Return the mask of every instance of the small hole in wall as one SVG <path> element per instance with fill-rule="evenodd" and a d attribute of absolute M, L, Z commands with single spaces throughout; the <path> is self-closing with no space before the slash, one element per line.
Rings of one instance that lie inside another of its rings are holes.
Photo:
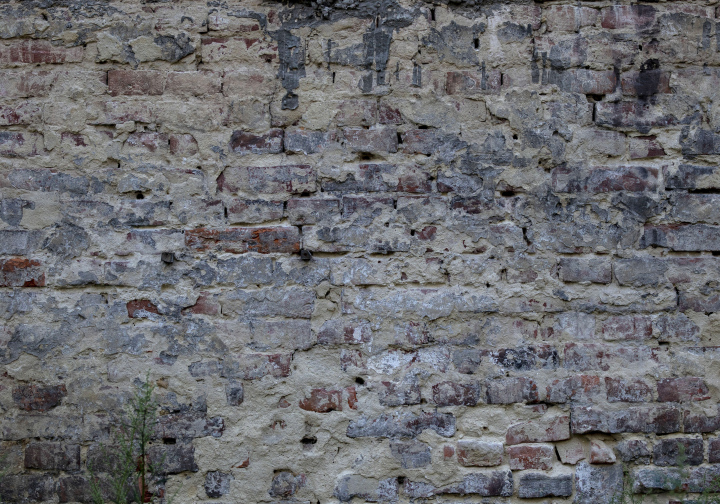
<path fill-rule="evenodd" d="M 638 46 L 638 50 L 641 51 L 643 50 L 643 46 L 641 44 Z"/>
<path fill-rule="evenodd" d="M 316 437 L 312 436 L 306 436 L 301 439 L 301 443 L 304 445 L 313 445 L 317 443 L 317 441 Z"/>
<path fill-rule="evenodd" d="M 357 377 L 355 380 L 356 384 L 363 385 L 365 384 L 365 380 L 361 377 Z"/>
<path fill-rule="evenodd" d="M 517 140 L 518 139 L 518 135 L 517 134 L 513 134 L 512 136 L 513 140 Z"/>
<path fill-rule="evenodd" d="M 411 230 L 410 234 L 412 235 L 410 236 L 415 236 L 415 230 Z"/>
<path fill-rule="evenodd" d="M 397 479 L 398 484 L 403 485 L 405 483 L 406 477 L 404 476 L 399 476 Z"/>
<path fill-rule="evenodd" d="M 385 225 L 385 227 L 389 227 L 389 222 L 386 222 Z"/>
<path fill-rule="evenodd" d="M 335 83 L 336 73 L 334 72 L 332 72 L 332 81 L 333 85 Z"/>
<path fill-rule="evenodd" d="M 475 50 L 479 50 L 480 46 L 480 43 L 479 38 L 474 38 L 473 43 L 474 48 Z"/>
<path fill-rule="evenodd" d="M 137 200 L 141 200 L 144 199 L 144 195 L 140 192 L 137 192 L 136 194 L 136 198 Z"/>
<path fill-rule="evenodd" d="M 430 11 L 430 20 L 435 22 L 436 18 L 435 8 L 431 8 Z"/>
<path fill-rule="evenodd" d="M 167 445 L 172 445 L 176 444 L 176 439 L 174 438 L 163 438 L 163 443 Z"/>

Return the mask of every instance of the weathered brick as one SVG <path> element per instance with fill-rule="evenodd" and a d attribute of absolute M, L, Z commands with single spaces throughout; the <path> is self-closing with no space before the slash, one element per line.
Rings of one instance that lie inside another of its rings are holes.
<path fill-rule="evenodd" d="M 28 445 L 25 450 L 25 456 L 24 467 L 30 469 L 38 469 L 54 471 L 76 471 L 80 469 L 80 446 L 46 442 L 33 442 Z"/>
<path fill-rule="evenodd" d="M 657 140 L 655 136 L 643 136 L 641 137 L 631 137 L 629 143 L 630 159 L 638 159 L 660 157 L 666 156 L 666 153 L 661 143 Z"/>
<path fill-rule="evenodd" d="M 668 248 L 675 251 L 720 251 L 720 227 L 701 224 L 689 224 L 687 225 L 678 225 L 646 226 L 640 244 L 642 248 L 653 246 Z"/>
<path fill-rule="evenodd" d="M 340 210 L 339 205 L 340 201 L 336 199 L 302 198 L 304 199 L 292 199 L 287 202 L 287 213 L 289 222 L 294 225 L 316 224 L 321 221 L 339 216 Z"/>
<path fill-rule="evenodd" d="M 11 43 L 9 46 L 0 46 L 0 63 L 9 64 L 53 64 L 79 62 L 83 60 L 84 46 L 66 47 L 51 44 L 48 40 L 39 40 L 22 40 Z"/>
<path fill-rule="evenodd" d="M 630 130 L 635 130 L 643 134 L 649 133 L 652 128 L 670 126 L 678 124 L 683 119 L 677 117 L 661 108 L 653 105 L 647 101 L 641 100 L 637 101 L 607 102 L 599 102 L 595 104 L 595 124 Z"/>
<path fill-rule="evenodd" d="M 230 167 L 224 170 L 217 180 L 219 191 L 230 193 L 243 192 L 254 194 L 270 194 L 276 197 L 282 193 L 297 194 L 315 192 L 316 176 L 315 170 L 309 165 L 286 165 L 284 166 L 260 167 Z"/>
<path fill-rule="evenodd" d="M 562 257 L 559 263 L 559 275 L 561 280 L 565 282 L 589 282 L 607 284 L 612 281 L 612 265 L 609 259 L 605 258 L 572 258 Z"/>
<path fill-rule="evenodd" d="M 413 377 L 407 377 L 400 382 L 382 381 L 378 386 L 378 396 L 380 404 L 384 406 L 394 406 L 420 404 L 422 400 L 420 387 L 417 378 Z"/>
<path fill-rule="evenodd" d="M 634 483 L 632 489 L 634 493 L 671 492 L 679 489 L 684 492 L 700 493 L 708 489 L 712 489 L 711 485 L 720 475 L 720 465 L 715 465 L 689 468 L 683 472 L 677 468 L 637 468 L 632 471 L 630 476 Z"/>
<path fill-rule="evenodd" d="M 128 96 L 136 96 L 149 95 L 153 96 L 162 95 L 165 87 L 166 73 L 158 71 L 114 70 L 108 71 L 108 89 L 111 96 L 125 95 Z"/>
<path fill-rule="evenodd" d="M 51 475 L 43 474 L 14 474 L 12 475 L 6 475 L 0 478 L 0 499 L 9 502 L 41 502 L 53 499 L 57 493 L 57 483 Z"/>
<path fill-rule="evenodd" d="M 282 152 L 284 132 L 282 129 L 273 129 L 264 134 L 258 135 L 253 133 L 240 130 L 233 131 L 229 144 L 229 147 L 232 152 L 243 155 L 252 154 L 276 154 Z"/>
<path fill-rule="evenodd" d="M 601 370 L 606 371 L 615 365 L 626 366 L 641 362 L 658 362 L 657 350 L 649 347 L 614 347 L 605 345 L 568 343 L 565 347 L 564 363 L 566 368 L 577 371 Z"/>
<path fill-rule="evenodd" d="M 649 5 L 639 5 L 621 5 L 610 7 L 606 7 L 601 10 L 601 27 L 611 29 L 619 29 L 630 28 L 638 30 L 648 28 L 655 22 L 656 9 Z"/>
<path fill-rule="evenodd" d="M 671 198 L 672 207 L 671 214 L 674 219 L 679 222 L 693 223 L 702 222 L 713 224 L 720 224 L 720 212 L 717 207 L 720 203 L 720 195 L 716 194 L 681 194 L 673 194 Z"/>
<path fill-rule="evenodd" d="M 208 418 L 204 412 L 191 412 L 184 413 L 170 414 L 159 416 L 155 431 L 155 435 L 160 439 L 187 440 L 194 438 L 210 436 L 216 438 L 221 437 L 225 428 L 225 424 L 223 418 L 219 417 L 214 417 Z"/>
<path fill-rule="evenodd" d="M 45 412 L 61 404 L 61 399 L 67 395 L 65 384 L 53 386 L 31 385 L 24 385 L 14 388 L 12 394 L 13 400 L 19 409 L 26 411 L 36 411 Z"/>
<path fill-rule="evenodd" d="M 641 440 L 625 440 L 618 443 L 615 447 L 619 454 L 622 461 L 626 463 L 636 462 L 637 463 L 649 463 L 651 453 L 647 446 L 646 442 Z"/>
<path fill-rule="evenodd" d="M 513 445 L 524 443 L 542 443 L 547 442 L 562 441 L 570 438 L 570 417 L 566 416 L 560 416 L 540 421 L 531 420 L 511 425 L 508 429 L 506 435 L 506 444 Z"/>
<path fill-rule="evenodd" d="M 652 400 L 652 390 L 650 386 L 646 381 L 639 379 L 634 379 L 630 380 L 626 379 L 606 377 L 605 382 L 607 394 L 607 400 L 610 402 L 648 402 Z"/>
<path fill-rule="evenodd" d="M 559 192 L 565 192 L 576 193 L 580 192 L 599 193 L 622 191 L 639 192 L 656 190 L 658 185 L 658 169 L 650 167 L 629 166 L 616 168 L 602 167 L 596 167 L 589 170 L 574 169 L 567 167 L 555 168 L 552 173 L 553 189 Z"/>
<path fill-rule="evenodd" d="M 157 306 L 149 300 L 145 299 L 130 300 L 126 305 L 129 318 L 152 318 L 153 314 L 158 316 L 159 312 Z"/>
<path fill-rule="evenodd" d="M 175 444 L 170 444 L 154 445 L 150 447 L 148 452 L 151 462 L 158 468 L 158 472 L 162 474 L 179 474 L 187 471 L 192 472 L 198 472 L 199 470 L 195 460 L 195 448 L 189 443 L 177 443 Z M 99 466 L 96 471 L 102 470 Z"/>
<path fill-rule="evenodd" d="M 258 379 L 268 376 L 276 378 L 282 378 L 290 376 L 291 372 L 290 366 L 292 359 L 292 354 L 264 354 L 252 353 L 240 355 L 236 362 L 229 363 L 221 372 L 225 376 L 239 379 L 250 380 Z"/>
<path fill-rule="evenodd" d="M 284 211 L 284 206 L 282 201 L 252 200 L 239 199 L 234 199 L 229 201 L 226 207 L 227 211 L 227 220 L 229 224 L 256 224 L 283 219 Z M 293 221 L 292 224 L 297 224 Z"/>
<path fill-rule="evenodd" d="M 458 442 L 456 449 L 457 458 L 459 463 L 463 466 L 472 467 L 487 467 L 501 465 L 503 456 L 503 444 L 499 442 L 488 442 L 486 441 L 465 439 Z"/>
<path fill-rule="evenodd" d="M 414 440 L 408 441 L 390 440 L 390 448 L 392 456 L 401 462 L 401 466 L 406 469 L 420 468 L 425 467 L 431 464 L 431 451 L 430 446 L 424 443 Z"/>
<path fill-rule="evenodd" d="M 662 379 L 657 381 L 658 401 L 663 402 L 677 402 L 700 401 L 709 400 L 710 398 L 708 387 L 702 378 L 690 377 L 685 377 L 681 378 L 676 378 Z"/>
<path fill-rule="evenodd" d="M 476 382 L 466 384 L 453 382 L 449 381 L 445 381 L 437 384 L 432 387 L 433 395 L 433 402 L 438 406 L 473 406 L 477 404 L 480 398 L 480 385 Z"/>
<path fill-rule="evenodd" d="M 616 458 L 613 450 L 602 441 L 597 439 L 591 441 L 589 462 L 592 464 L 612 464 L 616 462 Z"/>
<path fill-rule="evenodd" d="M 641 341 L 648 339 L 652 336 L 652 320 L 646 316 L 614 316 L 604 320 L 601 327 L 602 338 L 608 341 L 615 341 L 619 340 L 624 341 L 630 340 Z"/>
<path fill-rule="evenodd" d="M 304 410 L 320 413 L 327 413 L 333 411 L 342 411 L 342 390 L 313 389 L 310 393 L 310 397 L 300 400 L 299 407 Z"/>
<path fill-rule="evenodd" d="M 0 287 L 45 287 L 45 273 L 40 261 L 18 257 L 2 260 L 0 258 Z"/>
<path fill-rule="evenodd" d="M 468 495 L 491 496 L 510 496 L 513 492 L 513 480 L 512 473 L 508 471 L 497 470 L 492 472 L 472 473 L 464 476 L 461 482 L 442 487 L 436 487 L 430 484 L 422 482 L 418 482 L 406 481 L 404 486 L 405 494 L 412 499 L 417 499 L 428 498 L 437 495 Z"/>
<path fill-rule="evenodd" d="M 552 445 L 516 445 L 507 447 L 507 451 L 509 458 L 510 470 L 524 470 L 531 469 L 550 470 L 556 460 L 555 449 Z"/>
<path fill-rule="evenodd" d="M 531 473 L 520 476 L 518 484 L 518 497 L 523 498 L 564 497 L 568 497 L 572 495 L 573 489 L 573 480 L 572 475 L 550 476 L 538 473 Z"/>
<path fill-rule="evenodd" d="M 572 408 L 572 433 L 582 434 L 590 432 L 615 433 L 636 432 L 664 434 L 679 432 L 681 428 L 682 416 L 682 411 L 672 406 L 646 406 L 628 407 L 622 410 L 607 410 L 592 406 L 582 407 L 578 406 Z"/>
<path fill-rule="evenodd" d="M 185 245 L 196 251 L 219 250 L 230 253 L 241 254 L 248 252 L 269 253 L 297 253 L 300 249 L 300 237 L 296 227 L 272 227 L 270 228 L 233 228 L 224 230 L 198 229 L 187 231 L 185 235 Z"/>
<path fill-rule="evenodd" d="M 165 88 L 166 93 L 174 94 L 184 96 L 203 96 L 215 94 L 221 92 L 222 84 L 222 79 L 220 74 L 210 71 L 200 70 L 202 71 L 168 72 Z"/>
<path fill-rule="evenodd" d="M 340 477 L 336 484 L 333 495 L 342 502 L 351 502 L 355 497 L 370 502 L 393 502 L 397 501 L 398 495 L 398 483 L 397 478 L 391 478 L 379 480 L 358 475 L 351 474 Z"/>
<path fill-rule="evenodd" d="M 582 69 L 569 69 L 560 71 L 550 71 L 548 74 L 548 83 L 556 85 L 563 91 L 573 93 L 600 95 L 611 94 L 617 85 L 615 72 L 613 70 L 601 71 Z"/>
<path fill-rule="evenodd" d="M 552 403 L 583 402 L 591 402 L 598 396 L 602 389 L 600 383 L 600 377 L 589 375 L 577 375 L 562 379 L 557 379 L 547 386 L 546 397 L 546 401 Z"/>
<path fill-rule="evenodd" d="M 338 126 L 373 126 L 377 121 L 378 109 L 376 100 L 354 100 L 344 100 L 339 104 L 337 114 L 335 118 Z"/>
<path fill-rule="evenodd" d="M 704 444 L 702 438 L 675 438 L 660 440 L 653 448 L 653 463 L 658 466 L 679 465 L 698 465 L 702 464 L 704 457 Z M 679 458 L 681 453 L 683 453 L 683 459 Z"/>
<path fill-rule="evenodd" d="M 382 152 L 395 153 L 398 149 L 398 140 L 395 128 L 391 127 L 384 127 L 380 128 L 373 128 L 369 129 L 359 128 L 343 128 L 343 135 L 348 145 L 352 151 L 372 153 L 377 152 Z"/>
<path fill-rule="evenodd" d="M 716 171 L 716 167 L 690 165 L 688 164 L 681 164 L 676 167 L 667 167 L 663 169 L 666 188 L 671 189 L 697 189 L 716 188 L 720 187 L 715 176 Z"/>
<path fill-rule="evenodd" d="M 534 380 L 522 377 L 488 380 L 486 383 L 486 400 L 488 404 L 508 404 L 524 402 L 537 402 L 539 398 L 538 388 Z"/>
<path fill-rule="evenodd" d="M 720 438 L 712 438 L 708 440 L 708 463 L 716 463 L 720 462 Z"/>
<path fill-rule="evenodd" d="M 466 95 L 485 94 L 497 93 L 499 91 L 501 82 L 501 73 L 497 70 L 493 70 L 485 71 L 484 69 L 480 72 L 471 72 L 467 71 L 457 72 L 448 72 L 446 76 L 446 84 L 445 89 L 448 95 L 462 94 Z"/>
<path fill-rule="evenodd" d="M 206 495 L 211 498 L 218 498 L 229 493 L 230 491 L 230 485 L 234 478 L 231 474 L 218 471 L 211 471 L 206 474 L 204 488 Z"/>
<path fill-rule="evenodd" d="M 44 148 L 43 136 L 35 133 L 2 131 L 0 134 L 0 157 L 23 158 L 36 156 L 42 153 Z"/>
<path fill-rule="evenodd" d="M 273 497 L 280 498 L 285 498 L 293 496 L 299 489 L 305 486 L 306 482 L 306 476 L 303 474 L 298 474 L 288 471 L 277 471 L 274 476 L 268 493 Z"/>
<path fill-rule="evenodd" d="M 619 259 L 614 262 L 614 271 L 616 279 L 620 285 L 645 286 L 658 286 L 666 281 L 665 274 L 668 270 L 668 266 L 665 260 L 653 257 L 636 257 L 628 259 Z"/>
<path fill-rule="evenodd" d="M 584 27 L 596 24 L 599 18 L 599 14 L 598 10 L 588 7 L 584 7 L 567 5 L 553 5 L 543 9 L 543 13 L 549 31 L 557 31 L 574 32 Z"/>
<path fill-rule="evenodd" d="M 619 494 L 623 489 L 623 469 L 622 464 L 606 465 L 591 465 L 586 462 L 581 462 L 576 467 L 575 473 L 576 489 L 576 497 L 579 502 L 591 504 L 610 504 L 613 500 L 614 496 Z"/>
<path fill-rule="evenodd" d="M 46 71 L 20 71 L 14 72 L 5 69 L 0 77 L 0 98 L 8 99 L 38 97 L 47 96 L 58 77 L 57 73 Z"/>
<path fill-rule="evenodd" d="M 452 413 L 424 412 L 418 414 L 403 412 L 404 413 L 384 414 L 372 420 L 364 416 L 350 422 L 347 429 L 347 436 L 351 438 L 366 437 L 410 437 L 414 438 L 427 428 L 433 430 L 439 435 L 445 437 L 452 437 L 456 431 L 455 424 L 455 417 Z"/>
<path fill-rule="evenodd" d="M 321 153 L 333 143 L 337 140 L 337 133 L 333 131 L 326 132 L 303 129 L 286 129 L 284 135 L 283 141 L 284 151 L 292 153 L 301 153 L 307 155 Z"/>

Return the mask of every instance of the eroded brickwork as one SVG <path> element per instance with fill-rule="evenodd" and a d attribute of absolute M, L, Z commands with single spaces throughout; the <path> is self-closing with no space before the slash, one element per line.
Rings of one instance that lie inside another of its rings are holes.
<path fill-rule="evenodd" d="M 720 18 L 716 0 L 641 3 L 594 1 L 430 3 L 410 0 L 289 2 L 26 0 L 0 4 L 0 446 L 9 473 L 0 480 L 2 502 L 89 502 L 88 468 L 111 474 L 99 444 L 109 441 L 109 428 L 148 371 L 162 408 L 149 458 L 165 463 L 168 496 L 178 490 L 177 503 L 489 502 L 531 499 L 606 504 L 623 486 L 623 466 L 633 475 L 632 492 L 666 492 L 677 476 L 686 491 L 699 492 L 720 473 L 720 118 Z"/>

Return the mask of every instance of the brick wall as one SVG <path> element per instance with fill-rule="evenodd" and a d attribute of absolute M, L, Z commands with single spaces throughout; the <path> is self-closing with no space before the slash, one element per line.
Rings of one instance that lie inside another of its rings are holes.
<path fill-rule="evenodd" d="M 688 466 L 679 476 L 686 491 L 701 492 L 720 471 L 720 114 L 720 23 L 715 0 L 653 2 L 593 1 L 435 3 L 403 0 L 339 2 L 27 0 L 0 4 L 0 447 L 8 473 L 0 482 L 2 502 L 89 502 L 88 468 L 97 457 L 111 425 L 148 371 L 161 407 L 151 455 L 167 463 L 166 495 L 177 492 L 176 502 L 275 503 L 399 502 L 480 503 L 485 496 L 605 504 L 623 487 L 623 468 L 633 474 L 635 492 L 666 492 L 684 452 Z"/>

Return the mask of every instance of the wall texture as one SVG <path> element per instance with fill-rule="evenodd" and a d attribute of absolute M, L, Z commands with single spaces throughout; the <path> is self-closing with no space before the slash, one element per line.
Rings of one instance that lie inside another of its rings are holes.
<path fill-rule="evenodd" d="M 223 503 L 456 502 L 518 501 L 533 498 L 605 504 L 623 487 L 623 467 L 633 475 L 635 492 L 667 490 L 683 449 L 689 466 L 679 475 L 686 490 L 697 493 L 720 472 L 720 152 L 720 24 L 715 0 L 639 3 L 599 1 L 429 3 L 393 0 L 103 2 L 88 0 L 31 0 L 0 3 L 0 444 L 9 472 L 0 482 L 0 500 L 11 502 L 88 502 L 87 465 L 147 371 L 162 407 L 153 452 L 167 454 L 168 488 L 181 504 L 218 499 Z"/>

